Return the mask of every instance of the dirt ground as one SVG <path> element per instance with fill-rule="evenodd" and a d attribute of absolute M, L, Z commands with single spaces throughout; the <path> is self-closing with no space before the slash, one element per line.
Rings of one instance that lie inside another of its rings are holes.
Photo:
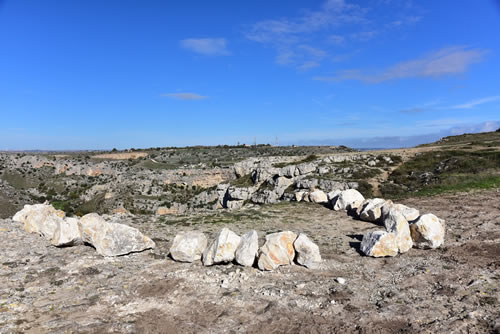
<path fill-rule="evenodd" d="M 124 222 L 136 227 L 155 240 L 157 246 L 155 250 L 114 258 L 103 258 L 88 246 L 61 248 L 51 247 L 42 237 L 24 232 L 21 225 L 8 219 L 0 220 L 0 333 L 292 333 L 500 333 L 500 189 L 425 198 L 409 199 L 401 202 L 419 209 L 423 213 L 433 213 L 446 221 L 445 247 L 435 250 L 411 249 L 408 253 L 392 258 L 368 258 L 359 253 L 360 239 L 365 232 L 383 228 L 316 204 L 291 202 L 243 209 L 232 213 L 219 212 L 176 217 L 151 218 L 139 216 Z M 239 234 L 256 228 L 262 241 L 266 233 L 284 230 L 307 233 L 319 245 L 324 261 L 319 269 L 312 270 L 296 265 L 282 267 L 270 273 L 231 264 L 204 267 L 199 263 L 177 263 L 168 257 L 168 250 L 176 233 L 182 230 L 201 230 L 212 236 L 223 227 L 228 227 Z M 337 283 L 338 277 L 345 278 L 346 284 Z"/>

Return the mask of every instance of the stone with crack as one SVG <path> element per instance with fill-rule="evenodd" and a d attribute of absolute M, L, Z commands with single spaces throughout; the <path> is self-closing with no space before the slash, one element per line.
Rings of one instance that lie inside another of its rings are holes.
<path fill-rule="evenodd" d="M 260 270 L 273 270 L 282 265 L 292 264 L 295 257 L 295 252 L 293 244 L 297 237 L 297 235 L 290 231 L 284 231 L 270 234 L 266 236 L 266 242 L 259 250 L 258 266 Z"/>
<path fill-rule="evenodd" d="M 413 247 L 413 241 L 410 233 L 410 229 L 409 225 L 407 221 L 401 212 L 397 210 L 390 210 L 388 214 L 384 218 L 384 223 L 387 232 L 394 233 L 396 236 L 396 242 L 400 253 L 405 253 Z"/>
<path fill-rule="evenodd" d="M 83 243 L 78 225 L 78 219 L 76 218 L 68 217 L 61 220 L 58 225 L 51 240 L 51 244 L 55 246 L 73 246 L 83 244 Z"/>
<path fill-rule="evenodd" d="M 417 248 L 438 248 L 443 244 L 444 240 L 445 230 L 444 221 L 440 219 L 436 216 L 432 214 L 424 214 L 418 218 L 415 222 L 410 225 L 411 236 L 413 240 L 414 244 Z"/>
<path fill-rule="evenodd" d="M 202 232 L 192 231 L 186 232 L 179 232 L 175 237 L 172 245 L 170 249 L 170 254 L 173 259 L 177 261 L 184 262 L 193 262 L 201 259 L 202 253 L 206 249 L 207 243 L 207 238 Z"/>
<path fill-rule="evenodd" d="M 398 252 L 398 248 L 396 240 L 396 235 L 393 233 L 389 233 L 385 231 L 376 231 L 374 232 L 370 232 L 364 235 L 361 244 L 360 249 L 365 255 L 375 257 L 396 256 Z"/>
<path fill-rule="evenodd" d="M 241 237 L 227 228 L 223 228 L 216 236 L 215 240 L 207 247 L 203 253 L 202 261 L 205 266 L 208 266 L 219 263 L 225 263 L 233 261 L 235 258 L 235 252 L 241 241 Z"/>
<path fill-rule="evenodd" d="M 78 222 L 79 228 L 83 241 L 92 245 L 100 255 L 107 256 L 118 256 L 153 248 L 155 247 L 155 243 L 149 238 L 141 233 L 138 229 L 119 223 L 108 223 L 102 217 L 95 213 L 84 215 Z"/>
<path fill-rule="evenodd" d="M 306 234 L 300 233 L 296 240 L 294 242 L 294 247 L 296 254 L 296 262 L 308 268 L 318 268 L 322 260 L 320 254 L 319 247 L 312 241 L 308 238 Z"/>
<path fill-rule="evenodd" d="M 241 241 L 236 250 L 235 255 L 235 259 L 238 264 L 245 266 L 251 266 L 254 264 L 256 257 L 258 253 L 258 236 L 257 231 L 253 230 L 248 232 L 241 237 Z"/>

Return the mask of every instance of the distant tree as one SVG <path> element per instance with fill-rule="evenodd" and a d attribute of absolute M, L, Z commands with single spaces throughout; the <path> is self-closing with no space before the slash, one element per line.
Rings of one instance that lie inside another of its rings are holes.
<path fill-rule="evenodd" d="M 118 151 L 115 147 L 114 149 L 113 147 L 112 152 L 117 152 Z"/>
<path fill-rule="evenodd" d="M 496 132 L 500 132 L 500 128 L 499 127 L 496 131 Z"/>

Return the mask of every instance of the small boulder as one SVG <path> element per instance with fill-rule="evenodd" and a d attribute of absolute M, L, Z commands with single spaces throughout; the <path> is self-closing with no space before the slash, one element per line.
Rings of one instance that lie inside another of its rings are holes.
<path fill-rule="evenodd" d="M 257 231 L 253 230 L 248 232 L 241 237 L 241 241 L 235 252 L 235 259 L 238 264 L 245 266 L 252 266 L 258 253 L 258 236 Z"/>
<path fill-rule="evenodd" d="M 354 209 L 358 208 L 364 200 L 363 195 L 354 189 L 348 189 L 343 191 L 334 199 L 333 208 L 336 211 L 347 209 L 347 210 Z"/>
<path fill-rule="evenodd" d="M 78 225 L 78 218 L 73 218 L 67 217 L 59 222 L 52 239 L 51 244 L 55 246 L 73 246 L 83 244 L 83 243 Z"/>
<path fill-rule="evenodd" d="M 413 245 L 412 237 L 411 237 L 409 225 L 407 221 L 401 212 L 396 210 L 390 210 L 388 214 L 384 217 L 384 223 L 387 232 L 394 233 L 396 236 L 396 242 L 400 253 L 404 253 L 411 249 Z"/>
<path fill-rule="evenodd" d="M 203 233 L 194 231 L 187 232 L 182 232 L 178 233 L 175 237 L 172 245 L 170 249 L 170 254 L 173 259 L 177 261 L 184 262 L 193 262 L 201 259 L 202 253 L 206 249 L 207 243 L 207 238 Z"/>
<path fill-rule="evenodd" d="M 306 195 L 306 192 L 304 191 L 299 191 L 294 193 L 295 195 L 295 199 L 298 203 L 299 202 L 303 200 L 305 195 Z"/>
<path fill-rule="evenodd" d="M 287 265 L 292 263 L 295 257 L 294 242 L 298 235 L 290 231 L 285 231 L 283 232 L 273 233 L 266 236 L 266 243 L 260 248 L 259 253 L 258 266 L 260 270 L 271 270 L 275 269 L 281 265 Z"/>
<path fill-rule="evenodd" d="M 235 252 L 241 241 L 241 238 L 237 234 L 226 228 L 223 228 L 216 236 L 215 240 L 209 245 L 203 253 L 203 264 L 206 266 L 219 263 L 225 263 L 233 261 L 235 258 Z"/>
<path fill-rule="evenodd" d="M 327 195 L 321 190 L 315 190 L 309 194 L 309 198 L 311 202 L 316 203 L 327 203 L 328 201 Z"/>
<path fill-rule="evenodd" d="M 396 236 L 394 233 L 390 233 L 383 231 L 376 231 L 374 232 L 370 232 L 364 235 L 361 244 L 361 251 L 368 256 L 377 257 L 396 256 L 398 252 L 398 248 L 396 240 Z"/>
<path fill-rule="evenodd" d="M 297 254 L 296 259 L 297 263 L 304 266 L 308 268 L 317 268 L 322 261 L 320 253 L 319 248 L 316 244 L 309 239 L 306 234 L 301 233 L 294 242 L 294 248 Z"/>
<path fill-rule="evenodd" d="M 415 222 L 410 225 L 411 236 L 416 247 L 421 248 L 438 248 L 443 244 L 444 240 L 445 230 L 444 221 L 432 214 L 424 214 L 418 218 Z"/>

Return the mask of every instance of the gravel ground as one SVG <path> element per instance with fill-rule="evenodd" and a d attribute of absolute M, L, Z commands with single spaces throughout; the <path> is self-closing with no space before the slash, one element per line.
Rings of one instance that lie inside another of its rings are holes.
<path fill-rule="evenodd" d="M 363 233 L 382 228 L 312 203 L 288 203 L 248 208 L 230 213 L 220 211 L 189 216 L 155 217 L 139 216 L 125 219 L 124 223 L 137 227 L 157 243 L 155 250 L 113 258 L 102 258 L 89 246 L 56 248 L 37 235 L 24 233 L 21 225 L 9 219 L 0 220 L 0 333 L 9 333 L 312 333 L 477 333 L 500 332 L 500 190 L 485 191 L 405 200 L 404 204 L 420 209 L 421 213 L 433 213 L 446 220 L 445 246 L 436 250 L 411 249 L 408 253 L 391 258 L 368 258 L 359 253 L 360 240 Z M 319 269 L 312 270 L 296 265 L 281 267 L 273 272 L 265 272 L 232 264 L 204 267 L 199 263 L 188 264 L 175 262 L 168 257 L 168 250 L 176 233 L 182 230 L 201 230 L 212 236 L 224 226 L 240 234 L 256 228 L 262 241 L 266 233 L 284 230 L 307 233 L 320 247 L 324 261 Z M 346 279 L 345 285 L 338 282 L 338 277 Z"/>

